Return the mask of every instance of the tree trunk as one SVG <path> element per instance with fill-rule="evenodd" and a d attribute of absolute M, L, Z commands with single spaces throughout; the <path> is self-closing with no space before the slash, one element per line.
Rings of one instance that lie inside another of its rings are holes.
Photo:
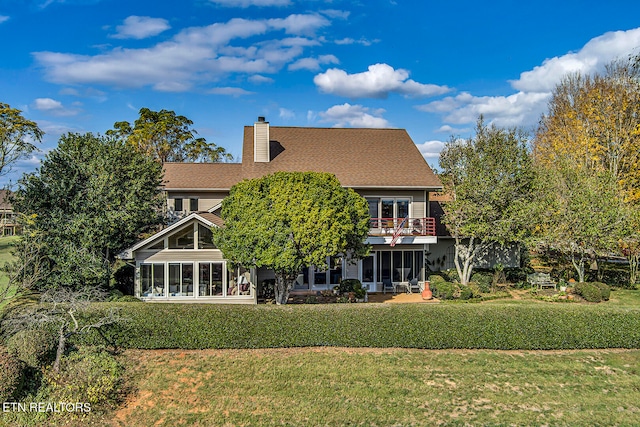
<path fill-rule="evenodd" d="M 578 275 L 579 282 L 584 282 L 585 275 L 584 270 L 584 256 L 585 255 L 581 254 L 579 260 L 576 260 L 576 258 L 575 253 L 572 253 L 572 263 Z"/>
<path fill-rule="evenodd" d="M 57 373 L 59 370 L 60 362 L 62 357 L 63 357 L 66 344 L 66 335 L 64 332 L 64 328 L 61 328 L 59 332 L 59 337 L 55 360 L 53 366 L 53 370 Z"/>
<path fill-rule="evenodd" d="M 630 273 L 630 279 L 629 283 L 632 288 L 637 282 L 638 278 L 640 256 L 637 254 L 631 254 L 626 257 L 629 263 Z"/>
<path fill-rule="evenodd" d="M 275 295 L 275 300 L 277 305 L 285 304 L 287 303 L 290 291 L 293 289 L 294 279 L 294 275 L 290 273 L 284 272 L 275 272 L 275 283 L 274 287 Z"/>

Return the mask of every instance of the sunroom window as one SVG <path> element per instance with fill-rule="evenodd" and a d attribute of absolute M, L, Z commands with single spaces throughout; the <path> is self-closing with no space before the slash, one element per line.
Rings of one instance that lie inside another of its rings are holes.
<path fill-rule="evenodd" d="M 174 234 L 169 237 L 169 249 L 194 249 L 194 231 L 193 226 L 190 226 Z"/>

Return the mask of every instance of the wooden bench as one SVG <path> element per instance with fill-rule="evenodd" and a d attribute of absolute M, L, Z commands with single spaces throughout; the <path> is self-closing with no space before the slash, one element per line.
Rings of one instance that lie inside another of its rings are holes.
<path fill-rule="evenodd" d="M 542 289 L 548 287 L 548 288 L 552 287 L 557 290 L 557 283 L 551 280 L 550 274 L 546 273 L 535 273 L 527 275 L 527 280 L 532 286 L 536 286 L 538 289 Z"/>

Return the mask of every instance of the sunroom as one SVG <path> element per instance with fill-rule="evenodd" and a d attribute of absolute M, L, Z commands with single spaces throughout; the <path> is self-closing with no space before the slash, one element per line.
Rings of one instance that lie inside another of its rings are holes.
<path fill-rule="evenodd" d="M 232 303 L 256 303 L 255 278 L 250 270 L 231 265 L 213 243 L 211 228 L 223 226 L 222 220 L 211 212 L 194 213 L 126 250 L 118 256 L 135 264 L 135 295 L 145 301 L 215 302 Z"/>

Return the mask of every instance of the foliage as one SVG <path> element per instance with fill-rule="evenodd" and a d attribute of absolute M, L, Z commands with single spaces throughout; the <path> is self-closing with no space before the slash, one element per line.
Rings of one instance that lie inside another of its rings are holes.
<path fill-rule="evenodd" d="M 442 300 L 446 300 L 453 299 L 455 294 L 458 289 L 457 285 L 453 283 L 444 281 L 436 281 L 435 283 L 431 283 L 431 289 L 434 297 Z"/>
<path fill-rule="evenodd" d="M 7 348 L 29 367 L 36 368 L 42 367 L 53 361 L 55 354 L 56 336 L 47 330 L 42 328 L 32 328 L 19 331 L 7 339 Z"/>
<path fill-rule="evenodd" d="M 37 150 L 34 142 L 40 142 L 43 134 L 36 123 L 23 117 L 20 110 L 11 107 L 7 104 L 0 102 L 0 176 L 9 172 L 13 164 L 19 160 L 27 157 L 33 152 Z"/>
<path fill-rule="evenodd" d="M 276 272 L 275 297 L 277 304 L 285 304 L 298 273 L 302 268 L 314 265 L 321 270 L 327 268 L 326 261 L 327 257 L 341 253 L 360 259 L 368 253 L 369 247 L 364 242 L 369 230 L 369 218 L 366 200 L 351 189 L 343 188 L 335 176 L 325 173 L 305 172 L 280 172 L 257 179 L 246 180 L 234 185 L 222 205 L 222 215 L 226 227 L 213 229 L 215 245 L 233 262 L 246 266 L 266 267 Z"/>
<path fill-rule="evenodd" d="M 527 209 L 534 192 L 533 181 L 534 175 L 528 150 L 526 135 L 516 129 L 505 129 L 485 125 L 481 116 L 477 123 L 475 136 L 466 140 L 452 138 L 441 153 L 439 161 L 442 171 L 440 175 L 446 192 L 453 199 L 442 206 L 445 213 L 442 219 L 450 233 L 455 239 L 455 255 L 454 260 L 460 281 L 464 285 L 468 284 L 474 267 L 474 262 L 495 243 L 504 244 L 519 241 L 527 230 Z"/>
<path fill-rule="evenodd" d="M 113 130 L 107 131 L 107 135 L 113 135 L 125 139 L 129 145 L 133 147 L 139 152 L 162 163 L 169 162 L 217 162 L 225 160 L 233 160 L 232 156 L 223 148 L 211 143 L 207 143 L 204 138 L 196 138 L 197 132 L 192 128 L 193 122 L 185 116 L 178 115 L 173 111 L 167 110 L 153 111 L 147 108 L 140 108 L 139 117 L 132 126 L 128 121 L 115 122 Z"/>
<path fill-rule="evenodd" d="M 598 302 L 602 301 L 602 294 L 599 286 L 593 283 L 589 282 L 578 282 L 574 287 L 574 292 L 589 302 Z"/>
<path fill-rule="evenodd" d="M 338 289 L 341 294 L 348 294 L 353 292 L 356 299 L 361 299 L 365 297 L 367 291 L 362 285 L 362 283 L 357 279 L 345 279 L 340 282 Z"/>
<path fill-rule="evenodd" d="M 4 347 L 0 347 L 0 401 L 4 402 L 11 401 L 15 394 L 20 388 L 22 380 L 24 366 L 22 361 Z"/>
<path fill-rule="evenodd" d="M 119 251 L 134 243 L 140 234 L 152 229 L 162 222 L 161 210 L 163 200 L 160 188 L 162 173 L 161 166 L 140 154 L 132 153 L 122 141 L 91 135 L 68 134 L 61 137 L 57 148 L 49 153 L 38 171 L 26 175 L 19 181 L 19 188 L 14 194 L 14 208 L 25 215 L 25 227 L 28 232 L 22 243 L 28 246 L 27 236 L 37 236 L 41 246 L 38 250 L 44 273 L 35 287 L 42 288 L 61 286 L 81 287 L 86 285 L 107 287 L 109 283 L 109 263 Z"/>
<path fill-rule="evenodd" d="M 471 299 L 474 295 L 474 293 L 471 287 L 469 286 L 461 285 L 460 288 L 460 292 L 459 299 L 462 300 L 467 300 Z"/>
<path fill-rule="evenodd" d="M 493 275 L 491 273 L 481 272 L 475 272 L 471 277 L 471 282 L 476 283 L 482 293 L 490 293 L 493 279 Z"/>
<path fill-rule="evenodd" d="M 607 302 L 610 298 L 610 294 L 611 290 L 609 286 L 607 284 L 600 282 L 592 282 L 592 284 L 596 286 L 600 291 L 602 300 Z"/>
<path fill-rule="evenodd" d="M 114 357 L 105 351 L 88 348 L 84 348 L 79 351 L 70 354 L 62 359 L 59 371 L 52 369 L 45 371 L 43 380 L 49 400 L 59 402 L 79 402 L 88 403 L 95 407 L 99 405 L 103 407 L 118 401 L 122 385 L 123 367 Z"/>
<path fill-rule="evenodd" d="M 542 304 L 538 302 L 509 301 L 486 304 L 329 304 L 277 306 L 273 305 L 244 306 L 181 304 L 104 303 L 96 305 L 94 314 L 97 318 L 114 305 L 125 311 L 132 321 L 118 325 L 105 333 L 125 348 L 152 349 L 255 348 L 323 346 L 431 348 L 552 349 L 603 348 L 640 348 L 640 309 L 636 306 L 623 307 L 611 304 Z M 75 345 L 102 343 L 102 336 L 92 333 L 72 338 Z"/>

